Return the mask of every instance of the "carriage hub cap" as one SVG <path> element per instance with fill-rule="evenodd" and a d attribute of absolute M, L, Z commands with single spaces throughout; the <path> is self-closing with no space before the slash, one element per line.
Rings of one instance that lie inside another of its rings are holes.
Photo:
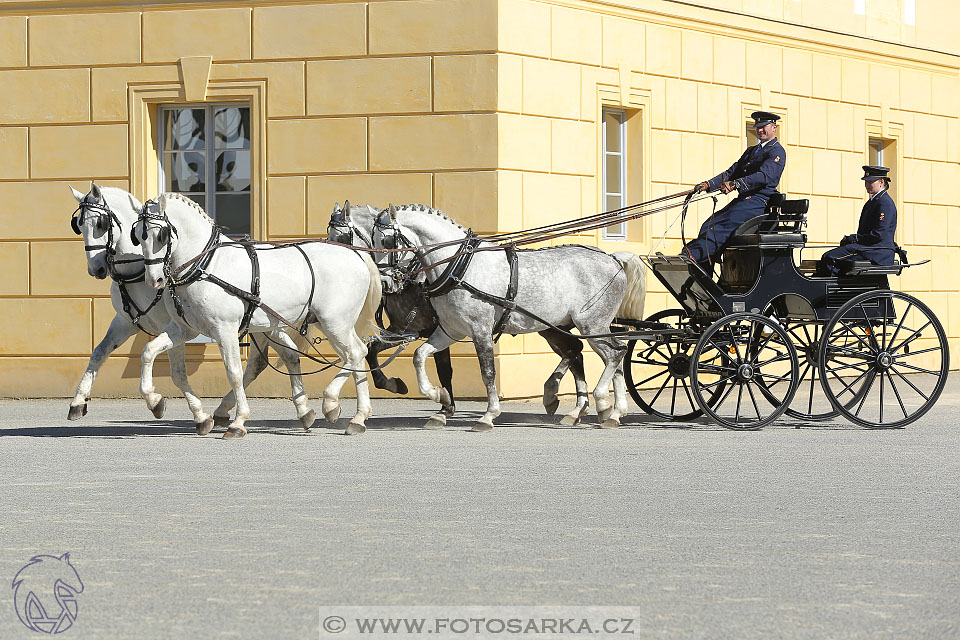
<path fill-rule="evenodd" d="M 754 367 L 749 364 L 741 364 L 738 369 L 738 376 L 743 380 L 750 380 L 754 375 Z"/>
<path fill-rule="evenodd" d="M 673 377 L 678 378 L 684 378 L 689 376 L 690 372 L 690 360 L 688 356 L 684 354 L 678 354 L 671 358 L 668 364 L 668 369 Z"/>
<path fill-rule="evenodd" d="M 890 353 L 886 352 L 881 352 L 877 357 L 877 365 L 883 369 L 888 369 L 893 363 L 893 357 Z"/>

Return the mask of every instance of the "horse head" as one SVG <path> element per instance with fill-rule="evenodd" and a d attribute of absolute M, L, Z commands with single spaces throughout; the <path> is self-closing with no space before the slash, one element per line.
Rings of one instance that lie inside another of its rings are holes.
<path fill-rule="evenodd" d="M 169 275 L 171 254 L 176 248 L 179 236 L 177 229 L 168 216 L 168 205 L 171 200 L 168 194 L 161 194 L 157 200 L 148 200 L 141 210 L 136 223 L 131 228 L 129 240 L 143 249 L 145 272 L 144 278 L 146 283 L 157 289 L 163 288 Z"/>
<path fill-rule="evenodd" d="M 71 229 L 78 235 L 83 235 L 89 274 L 101 280 L 108 276 L 116 277 L 120 274 L 115 270 L 116 256 L 123 254 L 133 254 L 134 258 L 139 258 L 139 252 L 125 242 L 123 231 L 124 223 L 130 225 L 136 218 L 140 205 L 132 195 L 121 189 L 113 187 L 100 187 L 92 183 L 91 190 L 85 195 L 71 187 L 71 191 L 79 205 L 71 219 Z"/>

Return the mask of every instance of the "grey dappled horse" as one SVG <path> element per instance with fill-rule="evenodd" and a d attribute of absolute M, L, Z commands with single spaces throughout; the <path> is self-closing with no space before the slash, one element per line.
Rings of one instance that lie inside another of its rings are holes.
<path fill-rule="evenodd" d="M 93 383 L 99 370 L 110 354 L 141 330 L 153 335 L 160 334 L 172 319 L 157 289 L 144 283 L 144 270 L 142 248 L 131 241 L 129 234 L 143 205 L 129 192 L 115 187 L 100 187 L 94 184 L 86 195 L 70 187 L 79 205 L 71 224 L 74 231 L 83 236 L 88 273 L 98 279 L 112 278 L 111 301 L 116 313 L 106 333 L 92 353 L 69 409 L 68 419 L 76 420 L 85 415 Z M 298 373 L 290 379 L 294 390 L 299 382 L 299 357 L 294 343 L 282 330 L 271 334 L 274 347 L 290 373 Z M 264 336 L 250 335 L 258 348 L 251 351 L 244 377 L 245 386 L 267 367 L 267 342 Z M 234 406 L 232 390 L 221 402 L 212 419 L 201 411 L 193 413 L 198 433 L 207 433 L 215 423 L 222 425 L 228 422 L 228 410 Z M 186 380 L 184 345 L 170 348 L 171 375 L 174 379 Z M 314 412 L 306 404 L 306 397 L 302 395 L 294 399 L 302 423 L 308 427 L 314 420 Z M 166 404 L 165 399 L 159 396 L 149 408 L 157 419 L 163 416 Z"/>
<path fill-rule="evenodd" d="M 561 357 L 560 363 L 544 384 L 543 404 L 548 414 L 553 416 L 560 404 L 558 396 L 560 382 L 567 371 L 571 370 L 576 382 L 576 407 L 564 417 L 564 424 L 576 424 L 588 410 L 588 391 L 584 373 L 581 340 L 550 329 L 540 332 L 555 353 Z M 398 291 L 384 296 L 384 309 L 390 321 L 390 329 L 396 333 L 415 332 L 422 338 L 429 338 L 440 325 L 437 316 L 424 292 L 423 282 L 415 279 L 409 281 Z M 342 208 L 336 203 L 328 227 L 328 239 L 334 242 L 362 247 L 371 248 L 374 223 L 381 210 L 367 205 L 351 205 L 348 200 Z M 447 418 L 455 413 L 455 400 L 452 387 L 452 370 L 449 347 L 432 353 L 441 385 L 448 392 L 450 404 L 445 406 L 425 424 L 428 429 L 444 427 Z M 405 394 L 409 391 L 401 378 L 388 378 L 378 367 L 378 354 L 391 346 L 388 342 L 375 338 L 368 345 L 367 361 L 371 369 L 375 386 L 399 394 Z M 409 205 L 420 208 L 426 205 Z"/>
<path fill-rule="evenodd" d="M 621 362 L 626 346 L 615 336 L 592 337 L 609 333 L 611 324 L 621 307 L 638 308 L 624 297 L 628 289 L 628 270 L 632 280 L 644 278 L 645 272 L 637 256 L 618 258 L 591 247 L 567 245 L 517 252 L 518 287 L 514 302 L 548 323 L 536 319 L 518 309 L 511 312 L 502 327 L 504 333 L 519 334 L 541 331 L 551 326 L 567 330 L 575 327 L 586 338 L 605 366 L 594 392 L 595 405 L 603 427 L 616 427 L 627 409 L 626 392 Z M 441 403 L 446 392 L 430 383 L 424 364 L 428 356 L 462 338 L 472 337 L 488 395 L 487 410 L 473 429 L 484 432 L 493 428 L 493 421 L 500 413 L 498 393 L 496 388 L 493 332 L 505 310 L 502 305 L 482 299 L 477 291 L 486 296 L 505 296 L 511 280 L 511 269 L 503 249 L 481 241 L 457 286 L 431 299 L 441 325 L 416 352 L 414 360 L 421 394 Z M 443 262 L 464 251 L 470 237 L 465 229 L 436 210 L 405 207 L 395 208 L 391 206 L 377 218 L 373 240 L 376 248 L 408 248 L 425 270 L 429 287 L 441 287 L 440 279 L 449 266 Z M 609 400 L 609 388 L 612 380 L 614 389 L 614 403 Z"/>

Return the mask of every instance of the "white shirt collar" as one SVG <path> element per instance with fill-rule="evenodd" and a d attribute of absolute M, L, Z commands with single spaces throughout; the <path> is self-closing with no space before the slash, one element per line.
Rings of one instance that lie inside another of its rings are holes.
<path fill-rule="evenodd" d="M 761 143 L 759 143 L 755 146 L 757 146 L 762 149 L 763 147 L 772 142 L 776 140 L 778 138 L 774 138 Z"/>
<path fill-rule="evenodd" d="M 871 195 L 871 196 L 868 200 L 868 202 L 880 196 L 886 192 L 887 191 L 886 187 L 879 192 L 875 194 Z"/>

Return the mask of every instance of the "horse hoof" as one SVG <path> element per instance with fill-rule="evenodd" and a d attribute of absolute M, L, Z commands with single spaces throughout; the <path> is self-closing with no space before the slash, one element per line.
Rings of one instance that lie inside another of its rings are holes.
<path fill-rule="evenodd" d="M 398 378 L 394 378 L 394 393 L 401 395 L 405 395 L 408 394 L 408 388 L 402 379 Z"/>
<path fill-rule="evenodd" d="M 157 404 L 151 409 L 153 416 L 157 419 L 162 418 L 165 412 L 166 402 L 166 398 L 161 398 Z"/>
<path fill-rule="evenodd" d="M 446 424 L 446 417 L 442 414 L 432 416 L 424 425 L 424 429 L 435 430 L 443 429 Z"/>
<path fill-rule="evenodd" d="M 213 419 L 215 427 L 223 427 L 228 425 L 231 421 L 229 416 L 220 416 L 214 415 Z"/>
<path fill-rule="evenodd" d="M 210 432 L 214 427 L 216 423 L 214 419 L 208 417 L 202 422 L 195 425 L 197 435 L 204 436 L 210 433 Z"/>
<path fill-rule="evenodd" d="M 316 415 L 314 410 L 310 409 L 308 412 L 298 418 L 303 426 L 304 430 L 309 431 L 311 427 L 312 427 L 316 420 Z"/>
<path fill-rule="evenodd" d="M 352 422 L 348 424 L 348 425 L 344 433 L 346 435 L 357 435 L 365 433 L 366 427 L 362 424 Z"/>
<path fill-rule="evenodd" d="M 605 422 L 613 412 L 613 406 L 603 409 L 598 409 L 598 417 L 601 422 Z"/>
<path fill-rule="evenodd" d="M 329 424 L 333 424 L 338 420 L 341 414 L 341 407 L 337 405 L 333 407 L 328 409 L 324 408 L 324 415 L 326 420 Z"/>
<path fill-rule="evenodd" d="M 545 409 L 548 415 L 554 415 L 558 409 L 560 402 L 558 397 L 554 396 L 549 402 L 545 396 L 543 403 Z"/>
<path fill-rule="evenodd" d="M 564 415 L 560 422 L 561 426 L 574 426 L 578 424 L 580 420 L 579 416 Z"/>
<path fill-rule="evenodd" d="M 471 431 L 476 432 L 487 432 L 493 430 L 494 426 L 495 425 L 480 421 L 475 423 L 471 429 Z"/>
<path fill-rule="evenodd" d="M 247 431 L 245 427 L 240 427 L 232 426 L 227 429 L 227 431 L 223 434 L 222 439 L 238 439 L 243 437 L 246 435 Z"/>
<path fill-rule="evenodd" d="M 68 420 L 77 420 L 86 415 L 87 411 L 87 404 L 85 403 L 82 405 L 70 406 L 68 414 Z"/>
<path fill-rule="evenodd" d="M 605 419 L 597 428 L 604 429 L 617 429 L 620 425 L 619 420 L 613 419 Z"/>

